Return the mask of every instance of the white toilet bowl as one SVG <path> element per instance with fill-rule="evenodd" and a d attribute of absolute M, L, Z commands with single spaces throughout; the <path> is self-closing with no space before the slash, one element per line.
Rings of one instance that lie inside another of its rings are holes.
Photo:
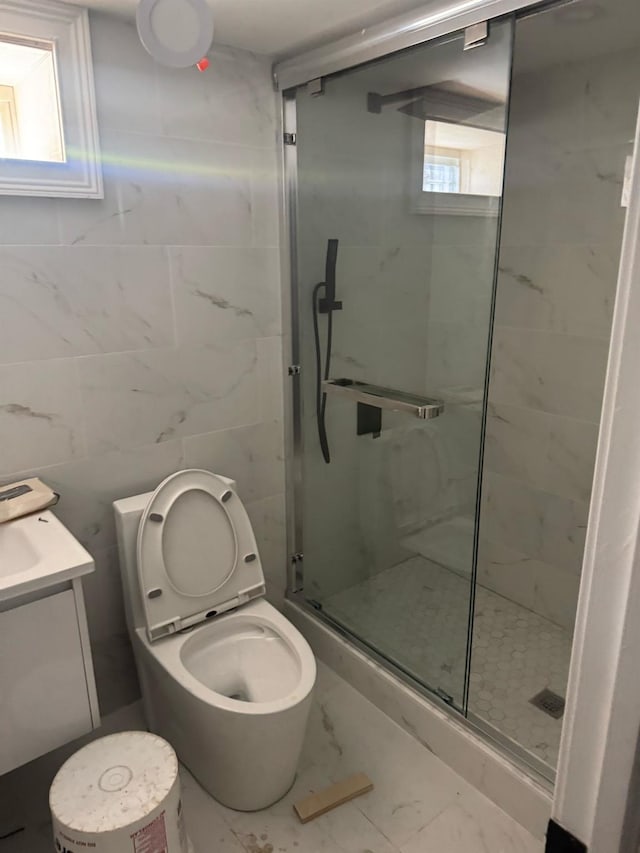
<path fill-rule="evenodd" d="M 316 674 L 315 659 L 305 639 L 290 622 L 263 598 L 265 588 L 261 565 L 249 519 L 231 481 L 205 471 L 189 470 L 170 476 L 154 492 L 121 500 L 114 503 L 127 616 L 149 727 L 172 744 L 181 760 L 210 794 L 226 806 L 241 810 L 263 809 L 283 796 L 293 783 L 306 726 Z"/>

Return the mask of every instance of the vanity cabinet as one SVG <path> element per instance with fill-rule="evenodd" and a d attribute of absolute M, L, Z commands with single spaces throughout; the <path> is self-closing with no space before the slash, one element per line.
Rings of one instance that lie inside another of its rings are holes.
<path fill-rule="evenodd" d="M 81 560 L 73 560 L 62 570 L 45 572 L 45 562 L 33 559 L 33 565 L 13 575 L 8 572 L 0 579 L 0 775 L 5 773 L 93 730 L 100 722 L 85 608 L 80 575 L 95 570 L 90 556 L 82 549 Z M 47 535 L 69 533 L 49 514 L 50 524 L 46 530 Z M 5 543 L 0 535 L 0 570 L 6 555 L 17 556 L 1 545 Z M 11 540 L 16 542 L 15 533 L 20 523 L 16 521 Z M 6 540 L 8 531 L 1 531 Z"/>

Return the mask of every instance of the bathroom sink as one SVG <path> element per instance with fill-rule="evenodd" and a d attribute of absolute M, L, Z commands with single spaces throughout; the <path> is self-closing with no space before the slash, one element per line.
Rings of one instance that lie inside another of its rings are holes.
<path fill-rule="evenodd" d="M 4 523 L 0 525 L 0 602 L 21 595 L 51 586 L 91 572 L 94 568 L 93 560 L 89 554 L 51 511 L 45 511 Z"/>
<path fill-rule="evenodd" d="M 11 524 L 5 524 L 0 529 L 0 554 L 2 558 L 0 565 L 0 576 L 20 573 L 34 567 L 38 561 L 38 553 L 23 529 Z"/>

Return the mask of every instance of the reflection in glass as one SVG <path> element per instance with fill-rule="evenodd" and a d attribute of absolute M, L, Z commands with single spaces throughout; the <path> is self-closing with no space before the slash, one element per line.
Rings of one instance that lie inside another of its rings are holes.
<path fill-rule="evenodd" d="M 502 132 L 444 121 L 426 120 L 424 135 L 424 155 L 422 192 L 442 192 L 475 195 L 500 196 L 502 191 L 503 169 L 506 135 Z"/>

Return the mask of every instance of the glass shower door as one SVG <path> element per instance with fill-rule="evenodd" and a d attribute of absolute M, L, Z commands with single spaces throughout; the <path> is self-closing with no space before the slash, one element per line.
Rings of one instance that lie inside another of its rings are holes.
<path fill-rule="evenodd" d="M 303 553 L 302 594 L 314 608 L 415 680 L 460 709 L 465 705 L 477 520 L 479 469 L 502 185 L 511 55 L 512 21 L 493 22 L 486 40 L 466 50 L 464 32 L 414 48 L 295 90 L 297 187 L 294 287 L 297 348 L 300 363 L 295 410 L 299 440 L 296 506 L 299 515 L 297 550 Z"/>

